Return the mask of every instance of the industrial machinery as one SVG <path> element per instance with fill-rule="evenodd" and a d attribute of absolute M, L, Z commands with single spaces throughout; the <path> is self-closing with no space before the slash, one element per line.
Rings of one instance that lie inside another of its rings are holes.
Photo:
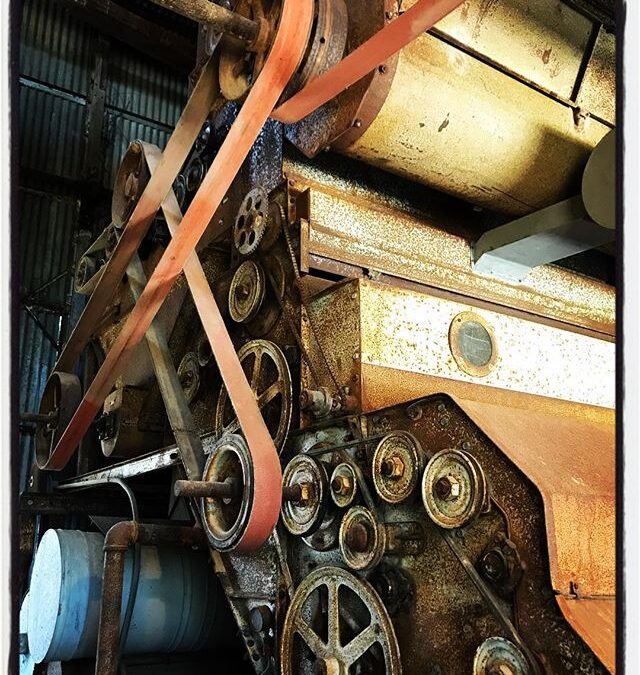
<path fill-rule="evenodd" d="M 555 0 L 349 0 L 241 0 L 236 4 L 153 0 L 202 22 L 190 99 L 165 149 L 132 138 L 114 187 L 112 222 L 76 264 L 76 291 L 87 299 L 83 315 L 60 355 L 35 415 L 37 456 L 29 491 L 21 496 L 25 592 L 20 630 L 21 672 L 222 672 L 222 658 L 241 658 L 247 672 L 263 674 L 595 675 L 615 671 L 615 295 L 612 285 L 590 274 L 547 263 L 613 242 L 615 41 L 611 29 L 590 3 Z"/>

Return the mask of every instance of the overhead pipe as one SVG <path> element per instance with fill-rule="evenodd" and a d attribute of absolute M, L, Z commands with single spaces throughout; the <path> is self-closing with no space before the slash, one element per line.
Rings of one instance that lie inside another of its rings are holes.
<path fill-rule="evenodd" d="M 218 32 L 222 32 L 249 43 L 255 42 L 260 32 L 260 24 L 217 4 L 204 0 L 152 0 L 155 4 L 200 23 L 211 24 Z"/>

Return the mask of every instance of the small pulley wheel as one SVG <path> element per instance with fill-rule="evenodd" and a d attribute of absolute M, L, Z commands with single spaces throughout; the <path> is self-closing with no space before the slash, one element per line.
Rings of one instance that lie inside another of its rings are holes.
<path fill-rule="evenodd" d="M 112 221 L 116 227 L 121 228 L 125 226 L 131 215 L 150 178 L 150 174 L 146 162 L 141 141 L 136 140 L 131 142 L 122 160 L 115 180 L 112 201 Z"/>
<path fill-rule="evenodd" d="M 182 359 L 179 365 L 177 372 L 187 403 L 191 403 L 195 398 L 199 390 L 200 384 L 200 369 L 198 357 L 195 352 L 188 352 Z"/>
<path fill-rule="evenodd" d="M 54 371 L 48 379 L 42 396 L 39 408 L 39 414 L 48 417 L 48 421 L 38 425 L 35 437 L 36 441 L 36 454 L 37 464 L 41 468 L 46 465 L 52 452 L 80 404 L 82 397 L 82 389 L 79 379 L 76 375 L 58 371 Z"/>
<path fill-rule="evenodd" d="M 524 655 L 520 649 L 510 641 L 501 637 L 490 637 L 480 644 L 475 654 L 473 668 L 473 675 L 530 675 L 531 671 Z"/>
<path fill-rule="evenodd" d="M 372 462 L 372 476 L 376 491 L 381 498 L 388 503 L 393 504 L 399 503 L 409 498 L 415 489 L 420 477 L 422 452 L 418 441 L 412 434 L 402 431 L 395 431 L 384 436 L 375 449 Z"/>
<path fill-rule="evenodd" d="M 200 506 L 204 528 L 210 544 L 214 549 L 223 552 L 232 550 L 239 544 L 250 520 L 255 480 L 251 455 L 243 438 L 232 433 L 223 437 L 217 444 L 211 453 L 206 463 L 203 474 L 203 482 L 232 482 L 241 487 L 236 497 L 218 498 L 201 498 Z"/>
<path fill-rule="evenodd" d="M 328 503 L 328 478 L 326 469 L 320 461 L 305 455 L 297 455 L 288 464 L 283 473 L 283 492 L 289 487 L 297 485 L 301 486 L 301 499 L 297 500 L 284 501 L 281 510 L 282 521 L 288 531 L 295 536 L 307 536 L 317 531 L 322 524 L 326 514 Z"/>
<path fill-rule="evenodd" d="M 281 635 L 280 660 L 282 675 L 309 675 L 317 673 L 344 675 L 355 672 L 401 675 L 402 669 L 396 635 L 388 613 L 379 597 L 370 585 L 342 568 L 327 566 L 314 570 L 298 586 L 288 609 Z"/>
<path fill-rule="evenodd" d="M 440 527 L 447 529 L 459 528 L 474 520 L 484 508 L 488 500 L 488 489 L 485 477 L 479 462 L 469 453 L 455 449 L 446 449 L 436 453 L 429 461 L 423 475 L 422 484 L 422 498 L 426 511 L 433 522 Z"/>
<path fill-rule="evenodd" d="M 267 254 L 261 257 L 261 267 L 265 273 L 266 283 L 266 289 L 265 296 L 258 313 L 253 319 L 244 324 L 247 331 L 252 337 L 257 338 L 264 336 L 274 327 L 280 317 L 285 297 L 286 281 L 286 274 L 281 261 L 276 255 Z"/>
<path fill-rule="evenodd" d="M 267 340 L 258 339 L 247 343 L 238 351 L 238 357 L 251 388 L 255 395 L 266 425 L 279 452 L 283 446 L 291 424 L 292 406 L 292 385 L 289 367 L 282 351 L 276 344 Z M 218 436 L 238 431 L 240 427 L 237 417 L 230 402 L 227 390 L 223 383 L 218 398 L 215 419 L 215 431 Z"/>
<path fill-rule="evenodd" d="M 340 508 L 346 508 L 352 504 L 357 493 L 357 478 L 353 468 L 349 463 L 344 462 L 337 465 L 332 472 L 330 485 L 331 489 L 331 497 L 336 506 Z"/>
<path fill-rule="evenodd" d="M 245 260 L 237 269 L 232 278 L 229 290 L 228 303 L 229 314 L 235 323 L 246 323 L 252 321 L 258 313 L 264 300 L 266 291 L 265 274 L 260 264 L 250 260 Z"/>
<path fill-rule="evenodd" d="M 362 506 L 353 506 L 343 517 L 339 533 L 339 545 L 344 560 L 350 568 L 359 571 L 372 569 L 382 560 L 386 547 L 386 532 L 384 526 L 378 523 L 373 513 L 368 509 Z"/>
<path fill-rule="evenodd" d="M 236 250 L 243 256 L 248 256 L 254 253 L 258 248 L 267 228 L 269 212 L 269 205 L 268 196 L 263 187 L 257 187 L 248 192 L 239 208 L 233 228 L 233 239 Z"/>

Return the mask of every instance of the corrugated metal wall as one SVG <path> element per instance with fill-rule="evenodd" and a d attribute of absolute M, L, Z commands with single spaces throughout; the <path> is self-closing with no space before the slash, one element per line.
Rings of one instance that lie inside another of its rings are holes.
<path fill-rule="evenodd" d="M 96 195 L 96 184 L 110 190 L 122 155 L 131 139 L 140 138 L 164 146 L 186 99 L 186 79 L 163 66 L 151 62 L 133 49 L 105 38 L 71 14 L 54 0 L 24 0 L 21 26 L 19 99 L 20 153 L 20 271 L 21 305 L 20 328 L 20 410 L 36 411 L 45 382 L 56 359 L 59 344 L 64 341 L 78 228 L 100 229 L 97 223 L 82 222 L 83 200 Z M 95 118 L 90 116 L 92 88 L 96 84 L 97 53 L 102 57 L 102 78 L 97 78 L 104 91 L 104 113 L 97 123 L 100 127 L 100 176 L 88 176 L 85 160 L 88 126 Z M 22 458 L 21 490 L 25 485 L 33 458 L 32 436 L 21 435 L 20 453 Z M 103 195 L 105 217 L 108 217 L 108 193 Z"/>

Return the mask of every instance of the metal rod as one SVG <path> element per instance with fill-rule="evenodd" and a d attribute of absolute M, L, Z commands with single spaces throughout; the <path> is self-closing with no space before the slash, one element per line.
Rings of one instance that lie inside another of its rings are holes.
<path fill-rule="evenodd" d="M 229 479 L 223 482 L 203 481 L 177 480 L 174 484 L 174 494 L 178 497 L 223 499 L 232 499 L 242 496 L 242 488 L 239 482 L 233 479 Z M 282 490 L 282 501 L 300 502 L 303 497 L 303 484 L 292 484 L 294 485 L 284 486 Z"/>
<path fill-rule="evenodd" d="M 259 24 L 221 6 L 206 0 L 151 0 L 156 4 L 200 23 L 205 23 L 214 26 L 219 32 L 223 32 L 237 38 L 250 43 L 255 41 L 259 32 Z"/>
<path fill-rule="evenodd" d="M 52 411 L 49 413 L 44 414 L 40 413 L 34 413 L 24 412 L 20 413 L 20 421 L 24 423 L 45 424 L 52 422 L 56 420 L 58 416 L 58 411 Z"/>
<path fill-rule="evenodd" d="M 283 486 L 282 493 L 282 501 L 300 502 L 302 499 L 302 484 L 292 484 L 294 485 Z"/>
<path fill-rule="evenodd" d="M 240 484 L 234 480 L 230 480 L 223 482 L 177 480 L 174 485 L 174 494 L 178 497 L 203 498 L 214 498 L 221 499 L 239 497 L 242 493 L 242 489 Z"/>

